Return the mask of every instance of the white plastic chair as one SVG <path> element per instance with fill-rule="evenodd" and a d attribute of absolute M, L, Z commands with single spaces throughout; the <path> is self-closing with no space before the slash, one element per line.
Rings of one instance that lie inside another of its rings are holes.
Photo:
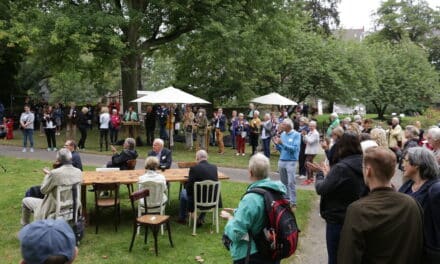
<path fill-rule="evenodd" d="M 72 189 L 73 185 L 65 185 L 57 186 L 56 193 L 56 209 L 55 213 L 50 215 L 48 218 L 63 219 L 66 221 L 70 221 L 74 219 L 74 212 L 76 215 L 75 219 L 78 219 L 81 208 L 81 196 L 80 192 L 81 188 L 81 182 L 76 185 L 76 208 L 73 208 L 74 204 L 72 194 Z"/>
<path fill-rule="evenodd" d="M 220 181 L 204 180 L 206 181 L 194 182 L 194 212 L 189 215 L 189 227 L 191 224 L 191 220 L 193 220 L 193 235 L 196 235 L 197 214 L 198 210 L 200 213 L 205 212 L 203 213 L 212 212 L 212 225 L 216 224 L 216 232 L 219 233 L 219 208 L 220 186 Z"/>
<path fill-rule="evenodd" d="M 165 211 L 166 205 L 168 199 L 166 193 L 166 188 L 162 183 L 154 181 L 146 181 L 139 184 L 139 190 L 148 189 L 149 191 L 149 195 L 146 199 L 147 203 L 147 210 L 148 214 L 156 214 L 165 215 Z M 144 209 L 144 201 L 140 200 L 138 208 L 138 216 L 140 217 Z M 164 232 L 162 224 L 161 229 L 162 236 Z M 139 228 L 138 231 L 139 234 Z"/>

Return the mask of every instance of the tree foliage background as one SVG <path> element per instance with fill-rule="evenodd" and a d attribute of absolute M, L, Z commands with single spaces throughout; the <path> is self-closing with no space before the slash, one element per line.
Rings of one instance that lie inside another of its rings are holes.
<path fill-rule="evenodd" d="M 122 89 L 125 102 L 135 98 L 137 89 L 155 90 L 172 85 L 207 99 L 216 105 L 239 105 L 245 103 L 252 97 L 275 91 L 300 102 L 317 98 L 349 104 L 359 101 L 373 106 L 380 117 L 391 106 L 402 111 L 409 109 L 420 111 L 435 100 L 439 91 L 438 80 L 440 45 L 438 39 L 439 13 L 422 0 L 384 1 L 376 14 L 377 30 L 361 42 L 350 42 L 339 39 L 331 32 L 339 26 L 338 0 L 266 1 L 262 0 L 164 1 L 131 0 L 75 1 L 0 0 L 0 59 L 1 79 L 7 88 L 0 94 L 3 100 L 12 94 L 23 92 L 37 95 L 42 83 L 47 85 L 51 93 L 50 102 L 75 100 L 80 103 L 92 103 L 108 92 Z"/>

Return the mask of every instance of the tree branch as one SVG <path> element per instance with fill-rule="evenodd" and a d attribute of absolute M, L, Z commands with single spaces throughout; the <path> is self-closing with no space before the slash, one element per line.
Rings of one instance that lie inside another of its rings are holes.
<path fill-rule="evenodd" d="M 145 41 L 142 46 L 142 49 L 150 49 L 155 47 L 172 41 L 176 39 L 182 35 L 189 32 L 194 29 L 194 27 L 189 25 L 188 25 L 184 27 L 179 27 L 170 33 L 162 37 L 156 38 L 154 38 L 158 35 L 155 35 L 151 38 Z"/>

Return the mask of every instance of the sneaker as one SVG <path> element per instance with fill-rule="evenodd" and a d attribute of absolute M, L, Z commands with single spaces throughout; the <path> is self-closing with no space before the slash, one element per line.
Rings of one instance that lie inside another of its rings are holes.
<path fill-rule="evenodd" d="M 238 156 L 241 154 L 237 153 L 234 155 Z"/>
<path fill-rule="evenodd" d="M 306 180 L 301 184 L 304 185 L 309 185 L 313 183 L 314 182 L 309 179 L 308 179 Z"/>
<path fill-rule="evenodd" d="M 47 151 L 50 152 L 51 150 L 51 148 L 47 148 Z"/>
<path fill-rule="evenodd" d="M 30 152 L 34 152 L 34 149 L 32 148 L 30 148 Z"/>
<path fill-rule="evenodd" d="M 52 148 L 52 151 L 56 152 L 57 150 L 57 148 Z"/>
<path fill-rule="evenodd" d="M 302 180 L 308 178 L 304 175 L 300 175 L 299 177 L 298 175 L 298 179 Z"/>
<path fill-rule="evenodd" d="M 22 152 L 26 152 L 27 150 L 28 149 L 24 148 L 23 147 Z"/>
<path fill-rule="evenodd" d="M 243 156 L 245 156 L 245 153 L 240 154 Z"/>

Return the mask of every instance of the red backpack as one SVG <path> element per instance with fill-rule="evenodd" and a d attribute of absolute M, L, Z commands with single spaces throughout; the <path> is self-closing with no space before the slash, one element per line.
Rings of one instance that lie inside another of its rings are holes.
<path fill-rule="evenodd" d="M 254 240 L 259 253 L 266 258 L 273 260 L 279 260 L 291 256 L 296 251 L 297 247 L 300 229 L 298 228 L 295 216 L 291 210 L 289 201 L 284 198 L 283 194 L 269 188 L 260 187 L 262 188 L 252 188 L 245 193 L 254 193 L 262 195 L 264 198 L 266 217 L 264 228 L 257 234 L 252 234 L 249 232 L 250 237 Z M 248 245 L 247 262 L 250 254 L 251 238 Z"/>

